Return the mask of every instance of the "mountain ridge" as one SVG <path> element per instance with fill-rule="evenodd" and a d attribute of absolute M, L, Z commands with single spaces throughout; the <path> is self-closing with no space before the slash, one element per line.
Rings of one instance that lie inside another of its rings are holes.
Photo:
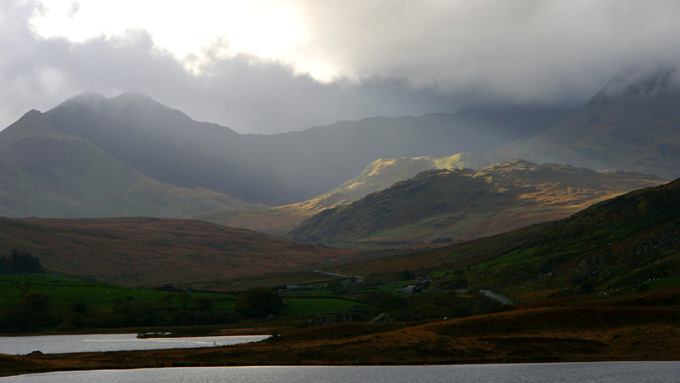
<path fill-rule="evenodd" d="M 426 157 L 387 159 L 381 159 L 374 161 L 365 167 L 363 171 L 353 178 L 346 181 L 337 188 L 309 200 L 293 204 L 262 209 L 250 209 L 244 210 L 236 209 L 200 214 L 192 217 L 228 226 L 260 231 L 273 235 L 284 237 L 307 218 L 326 209 L 356 201 L 371 193 L 386 189 L 396 183 L 413 177 L 422 171 L 438 169 L 469 168 L 480 169 L 491 164 L 485 158 L 473 153 L 461 153 L 448 157 L 440 158 Z"/>
<path fill-rule="evenodd" d="M 532 224 L 566 217 L 598 201 L 641 187 L 656 185 L 665 182 L 657 177 L 622 171 L 595 172 L 589 169 L 557 164 L 537 165 L 524 160 L 515 160 L 490 166 L 479 171 L 469 170 L 430 170 L 419 173 L 416 177 L 398 183 L 387 189 L 370 194 L 358 201 L 323 211 L 309 218 L 289 233 L 289 237 L 297 241 L 338 246 L 402 246 L 412 243 L 446 238 L 450 241 L 464 240 L 501 233 Z"/>
<path fill-rule="evenodd" d="M 615 77 L 585 105 L 572 113 L 569 117 L 536 136 L 508 144 L 489 154 L 501 158 L 523 158 L 535 162 L 558 162 L 600 170 L 616 168 L 654 174 L 667 179 L 674 179 L 680 176 L 680 87 L 675 79 L 677 75 L 674 71 L 660 71 L 650 76 L 641 78 L 632 75 Z"/>

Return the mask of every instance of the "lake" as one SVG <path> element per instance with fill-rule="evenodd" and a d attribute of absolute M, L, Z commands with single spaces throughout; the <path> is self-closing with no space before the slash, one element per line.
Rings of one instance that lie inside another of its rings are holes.
<path fill-rule="evenodd" d="M 336 383 L 370 382 L 381 383 L 433 383 L 438 382 L 497 383 L 571 383 L 575 382 L 582 383 L 629 383 L 636 382 L 657 383 L 680 382 L 680 362 L 605 362 L 603 363 L 569 363 L 493 365 L 404 366 L 376 367 L 369 366 L 345 367 L 212 367 L 123 370 L 109 370 L 37 374 L 0 378 L 0 383 L 20 382 L 85 383 L 93 382 L 104 383 L 138 383 L 146 382 L 173 383 L 188 382 L 215 383 L 219 382 L 242 383 L 258 383 L 262 382 L 281 383 Z"/>
<path fill-rule="evenodd" d="M 230 345 L 260 341 L 269 337 L 269 335 L 235 336 L 194 337 L 162 338 L 152 338 L 138 339 L 136 334 L 93 334 L 89 335 L 64 335 L 40 336 L 0 337 L 0 354 L 21 355 L 30 353 L 34 351 L 39 351 L 45 354 L 64 353 L 117 351 L 192 348 L 210 347 Z"/>

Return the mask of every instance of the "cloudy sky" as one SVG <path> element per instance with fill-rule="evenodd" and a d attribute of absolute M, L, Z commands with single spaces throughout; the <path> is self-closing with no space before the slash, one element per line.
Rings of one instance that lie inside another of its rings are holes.
<path fill-rule="evenodd" d="M 247 1 L 207 0 L 177 1 L 135 0 L 0 0 L 0 128 L 6 127 L 30 109 L 47 110 L 81 92 L 96 92 L 111 97 L 127 91 L 142 92 L 169 106 L 180 109 L 196 120 L 216 122 L 244 133 L 275 133 L 326 124 L 342 119 L 356 119 L 377 115 L 418 115 L 430 112 L 453 112 L 472 103 L 578 103 L 586 101 L 614 75 L 624 70 L 649 70 L 676 65 L 680 57 L 680 5 L 679 1 L 595 0 L 548 0 L 542 1 L 470 0 L 345 0 L 251 0 Z"/>

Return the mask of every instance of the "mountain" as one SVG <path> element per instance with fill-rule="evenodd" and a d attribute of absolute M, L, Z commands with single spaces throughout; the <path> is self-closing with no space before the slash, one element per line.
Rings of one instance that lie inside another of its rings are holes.
<path fill-rule="evenodd" d="M 526 137 L 560 119 L 566 114 L 565 108 L 525 107 L 475 109 L 454 114 L 429 114 L 421 117 L 371 118 L 359 121 L 344 121 L 328 126 L 310 128 L 304 131 L 273 135 L 239 134 L 225 127 L 194 121 L 180 111 L 169 108 L 143 95 L 127 94 L 108 99 L 96 94 L 84 94 L 69 100 L 42 114 L 23 117 L 0 135 L 0 142 L 24 131 L 52 131 L 85 140 L 130 167 L 160 182 L 190 189 L 202 187 L 252 203 L 263 203 L 271 206 L 299 202 L 315 197 L 335 188 L 361 171 L 368 163 L 383 158 L 430 156 L 440 157 L 459 152 L 491 150 L 516 139 Z"/>
<path fill-rule="evenodd" d="M 529 303 L 552 296 L 554 300 L 566 299 L 571 295 L 598 292 L 600 297 L 614 299 L 618 297 L 675 286 L 675 290 L 666 295 L 660 292 L 653 296 L 627 303 L 635 306 L 660 304 L 677 306 L 680 281 L 680 179 L 665 185 L 638 190 L 596 204 L 565 219 L 528 227 L 504 234 L 449 246 L 444 248 L 363 263 L 338 271 L 355 275 L 400 273 L 404 270 L 419 270 L 423 273 L 431 272 L 437 275 L 439 285 L 451 288 L 491 288 L 505 294 L 520 303 Z"/>
<path fill-rule="evenodd" d="M 662 180 L 656 177 L 631 172 L 615 171 L 596 172 L 588 169 L 556 164 L 535 165 L 522 159 L 490 166 L 480 171 L 467 169 L 426 171 L 411 179 L 396 184 L 385 190 L 370 194 L 358 201 L 323 211 L 306 220 L 289 234 L 296 241 L 346 246 L 375 247 L 400 246 L 420 241 L 435 242 L 471 239 L 509 231 L 532 224 L 566 217 L 596 202 L 631 190 L 661 184 Z"/>
<path fill-rule="evenodd" d="M 360 174 L 327 193 L 303 202 L 264 209 L 233 209 L 196 215 L 194 218 L 233 227 L 255 230 L 278 236 L 284 236 L 309 217 L 326 209 L 356 201 L 371 193 L 385 189 L 398 182 L 409 179 L 426 170 L 441 169 L 483 168 L 491 164 L 483 156 L 473 153 L 460 153 L 452 156 L 441 158 L 425 157 L 390 159 L 379 159 L 368 165 Z"/>
<path fill-rule="evenodd" d="M 670 180 L 680 176 L 680 90 L 676 71 L 660 71 L 651 76 L 641 78 L 633 74 L 623 75 L 614 78 L 585 105 L 548 130 L 533 137 L 509 144 L 495 151 L 494 155 L 500 158 L 524 158 L 531 161 L 564 163 L 596 169 L 622 169 L 654 174 Z"/>
<path fill-rule="evenodd" d="M 85 139 L 56 131 L 50 127 L 45 115 L 34 111 L 27 114 L 19 121 L 0 133 L 0 215 L 15 217 L 35 216 L 56 217 L 152 216 L 161 217 L 185 217 L 208 211 L 238 208 L 247 209 L 250 205 L 232 197 L 202 188 L 188 189 L 161 183 L 143 174 L 111 156 Z"/>
<path fill-rule="evenodd" d="M 128 285 L 160 285 L 168 283 L 210 281 L 249 275 L 288 271 L 316 269 L 326 261 L 352 255 L 352 251 L 338 250 L 295 243 L 252 231 L 233 229 L 201 221 L 146 218 L 68 219 L 16 219 L 0 218 L 0 251 L 8 255 L 14 248 L 29 252 L 39 258 L 44 267 L 62 273 L 92 277 L 98 280 Z"/>

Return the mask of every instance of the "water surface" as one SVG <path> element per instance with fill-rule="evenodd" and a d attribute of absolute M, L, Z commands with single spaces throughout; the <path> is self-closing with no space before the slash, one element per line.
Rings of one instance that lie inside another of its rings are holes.
<path fill-rule="evenodd" d="M 21 382 L 87 383 L 91 382 L 106 383 L 140 383 L 144 382 L 175 383 L 191 382 L 212 383 L 224 382 L 237 383 L 259 383 L 263 382 L 280 383 L 364 383 L 368 382 L 383 383 L 425 383 L 454 382 L 477 383 L 589 383 L 593 382 L 604 383 L 657 383 L 680 382 L 680 362 L 608 362 L 604 363 L 575 363 L 488 365 L 427 366 L 353 367 L 214 367 L 123 370 L 109 370 L 36 374 L 4 378 L 0 378 L 0 383 Z"/>
<path fill-rule="evenodd" d="M 268 335 L 243 336 L 186 337 L 176 338 L 152 338 L 140 339 L 136 338 L 137 334 L 92 334 L 88 335 L 63 335 L 39 336 L 0 337 L 0 354 L 21 355 L 30 353 L 34 351 L 39 351 L 45 354 L 82 352 L 95 352 L 141 350 L 213 347 L 260 341 L 269 337 Z"/>

